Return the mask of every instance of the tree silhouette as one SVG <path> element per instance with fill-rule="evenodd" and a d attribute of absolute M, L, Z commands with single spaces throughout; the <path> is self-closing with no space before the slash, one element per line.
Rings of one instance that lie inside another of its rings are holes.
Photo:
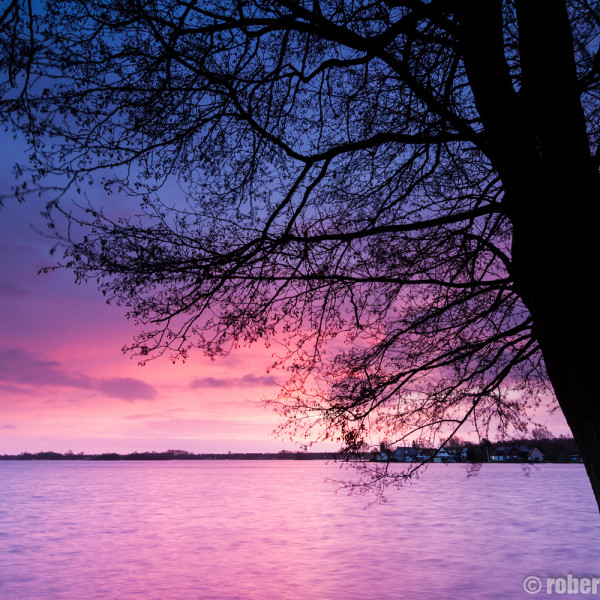
<path fill-rule="evenodd" d="M 599 148 L 600 14 L 597 4 L 582 0 L 390 0 L 386 2 L 295 0 L 158 0 L 151 2 L 50 0 L 43 15 L 33 16 L 35 45 L 26 29 L 12 36 L 11 78 L 1 110 L 27 135 L 33 149 L 29 184 L 16 190 L 19 198 L 41 187 L 82 195 L 85 184 L 101 180 L 106 190 L 139 197 L 140 214 L 118 219 L 80 200 L 80 209 L 56 202 L 49 207 L 50 226 L 59 228 L 59 214 L 70 224 L 63 264 L 74 271 L 78 280 L 96 279 L 109 301 L 125 305 L 143 330 L 129 349 L 145 360 L 159 355 L 184 356 L 196 346 L 212 356 L 226 354 L 234 345 L 272 339 L 285 345 L 274 361 L 289 368 L 290 379 L 275 404 L 285 418 L 283 428 L 301 437 L 337 440 L 349 449 L 361 447 L 372 436 L 392 444 L 417 437 L 439 448 L 460 428 L 474 427 L 487 437 L 489 428 L 524 430 L 531 410 L 553 391 L 577 441 L 598 502 L 600 498 L 600 405 L 597 388 L 600 330 L 594 290 L 598 260 L 597 224 Z"/>

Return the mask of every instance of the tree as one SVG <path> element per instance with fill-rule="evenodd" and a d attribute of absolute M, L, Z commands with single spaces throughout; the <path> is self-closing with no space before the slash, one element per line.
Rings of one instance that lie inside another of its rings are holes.
<path fill-rule="evenodd" d="M 578 444 L 597 500 L 600 505 L 600 407 L 596 387 L 600 332 L 593 288 L 598 259 L 596 213 L 600 192 L 599 159 L 600 12 L 596 3 L 582 0 L 392 0 L 386 2 L 297 0 L 157 0 L 147 3 L 112 0 L 49 0 L 42 15 L 32 17 L 33 39 L 25 29 L 12 35 L 11 77 L 1 109 L 31 141 L 32 157 L 29 184 L 16 190 L 19 198 L 35 188 L 52 187 L 64 199 L 49 206 L 50 227 L 61 228 L 60 214 L 69 224 L 62 265 L 74 270 L 78 280 L 96 279 L 109 301 L 127 305 L 130 316 L 145 328 L 128 349 L 147 360 L 167 352 L 176 358 L 198 347 L 211 356 L 226 354 L 235 344 L 277 340 L 287 348 L 273 363 L 287 365 L 291 378 L 276 404 L 293 434 L 337 440 L 350 450 L 361 447 L 371 434 L 394 443 L 418 437 L 438 448 L 468 424 L 487 436 L 490 428 L 525 430 L 530 410 L 553 390 Z M 107 191 L 139 197 L 141 214 L 118 219 L 79 199 L 80 210 L 63 200 L 100 176 Z M 171 180 L 179 181 L 178 199 L 172 200 Z"/>
<path fill-rule="evenodd" d="M 550 431 L 544 426 L 540 426 L 532 429 L 531 435 L 532 439 L 536 441 L 541 441 L 554 439 L 554 437 Z"/>

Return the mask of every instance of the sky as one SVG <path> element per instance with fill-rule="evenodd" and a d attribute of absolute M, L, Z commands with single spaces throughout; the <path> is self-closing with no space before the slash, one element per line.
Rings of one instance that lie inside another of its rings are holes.
<path fill-rule="evenodd" d="M 137 332 L 118 307 L 108 306 L 93 284 L 75 285 L 73 274 L 62 270 L 38 275 L 40 268 L 53 265 L 49 252 L 52 243 L 38 232 L 46 227 L 40 214 L 45 202 L 33 197 L 21 205 L 9 200 L 0 211 L 0 454 L 47 451 L 84 453 L 181 450 L 196 452 L 272 452 L 299 449 L 293 442 L 274 438 L 272 434 L 280 419 L 272 410 L 261 405 L 260 400 L 278 395 L 277 379 L 265 371 L 271 360 L 271 351 L 259 345 L 237 351 L 225 359 L 210 360 L 197 352 L 185 363 L 172 364 L 167 358 L 152 361 L 143 367 L 120 350 Z M 24 150 L 18 142 L 0 137 L 0 195 L 11 186 L 13 162 L 23 159 Z M 540 417 L 553 434 L 570 434 L 561 414 Z M 334 446 L 319 445 L 317 449 L 336 450 Z M 105 207 L 108 200 L 96 194 Z"/>
<path fill-rule="evenodd" d="M 193 452 L 261 451 L 270 452 L 298 449 L 296 444 L 271 436 L 280 418 L 270 409 L 259 404 L 263 398 L 277 396 L 278 388 L 275 378 L 264 370 L 271 361 L 271 352 L 260 345 L 238 351 L 226 359 L 211 360 L 196 352 L 186 363 L 172 364 L 167 358 L 152 361 L 142 368 L 136 359 L 122 354 L 121 347 L 131 341 L 137 330 L 119 308 L 106 305 L 102 296 L 92 284 L 75 285 L 72 273 L 64 271 L 38 275 L 40 268 L 53 264 L 49 252 L 52 242 L 34 230 L 44 230 L 46 224 L 40 214 L 45 202 L 32 198 L 21 205 L 9 200 L 0 211 L 0 455 L 44 451 L 97 453 L 181 449 Z M 7 137 L 0 141 L 0 185 L 4 194 L 11 185 L 11 167 L 23 151 L 19 144 Z"/>

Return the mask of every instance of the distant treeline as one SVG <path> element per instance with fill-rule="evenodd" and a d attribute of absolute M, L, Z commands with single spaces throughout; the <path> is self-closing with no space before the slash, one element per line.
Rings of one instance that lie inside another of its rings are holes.
<path fill-rule="evenodd" d="M 31 453 L 26 452 L 16 455 L 0 455 L 0 460 L 73 460 L 106 461 L 191 460 L 374 460 L 380 451 L 373 449 L 373 451 L 352 452 L 332 452 L 282 451 L 275 453 L 202 453 L 196 454 L 183 450 L 169 450 L 162 452 L 135 452 L 127 454 L 109 453 L 96 454 L 76 453 L 69 451 L 63 454 L 50 451 Z M 578 448 L 573 438 L 562 436 L 542 438 L 510 440 L 491 443 L 485 439 L 479 444 L 454 440 L 449 446 L 458 449 L 467 447 L 467 462 L 487 462 L 491 449 L 516 444 L 532 449 L 537 448 L 544 456 L 544 462 L 568 462 L 573 460 L 573 456 L 578 454 Z M 422 450 L 429 450 L 424 445 Z"/>
<path fill-rule="evenodd" d="M 574 457 L 579 457 L 579 450 L 575 440 L 571 437 L 562 435 L 558 437 L 538 437 L 534 439 L 515 439 L 499 441 L 493 444 L 484 439 L 481 444 L 475 445 L 465 444 L 470 447 L 469 456 L 470 462 L 485 462 L 485 457 L 491 448 L 507 447 L 512 445 L 523 446 L 531 450 L 537 448 L 544 456 L 544 462 L 572 462 Z"/>
<path fill-rule="evenodd" d="M 319 452 L 283 451 L 276 453 L 222 453 L 196 454 L 181 450 L 170 450 L 163 452 L 135 452 L 128 454 L 109 453 L 91 454 L 68 452 L 64 454 L 48 451 L 33 453 L 23 453 L 16 455 L 0 455 L 0 460 L 75 460 L 108 461 L 187 460 L 333 460 L 342 459 L 347 456 L 340 453 Z"/>

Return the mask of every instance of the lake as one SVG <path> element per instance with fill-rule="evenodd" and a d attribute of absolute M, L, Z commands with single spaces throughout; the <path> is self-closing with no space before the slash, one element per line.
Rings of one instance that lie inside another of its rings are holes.
<path fill-rule="evenodd" d="M 5 600 L 288 600 L 396 600 L 483 599 L 506 600 L 536 597 L 524 591 L 524 580 L 533 592 L 540 583 L 540 597 L 598 598 L 581 578 L 600 577 L 600 519 L 583 465 L 541 465 L 525 473 L 519 465 L 484 465 L 477 477 L 467 478 L 464 465 L 432 465 L 418 482 L 400 490 L 389 490 L 386 503 L 368 506 L 369 498 L 338 492 L 330 479 L 351 478 L 353 473 L 322 461 L 172 461 L 168 462 L 0 461 L 0 599 Z M 583 586 L 576 595 L 574 585 Z"/>

